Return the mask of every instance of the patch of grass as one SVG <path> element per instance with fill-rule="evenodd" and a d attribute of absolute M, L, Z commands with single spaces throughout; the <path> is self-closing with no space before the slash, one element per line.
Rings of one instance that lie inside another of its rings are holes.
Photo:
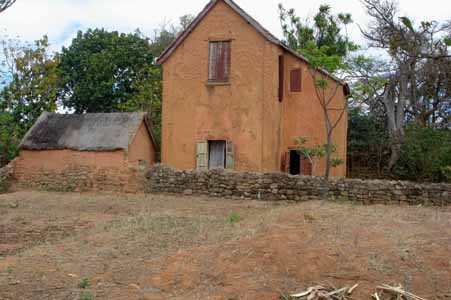
<path fill-rule="evenodd" d="M 12 274 L 13 270 L 14 269 L 10 266 L 9 265 L 6 269 L 6 271 L 8 274 Z"/>
<path fill-rule="evenodd" d="M 84 278 L 81 278 L 78 284 L 78 287 L 81 289 L 86 289 L 90 287 L 91 285 L 90 280 L 86 277 L 82 277 Z"/>
<path fill-rule="evenodd" d="M 237 223 L 241 221 L 241 217 L 238 213 L 234 212 L 233 212 L 229 214 L 227 218 L 227 222 L 231 224 L 233 224 Z"/>
<path fill-rule="evenodd" d="M 82 291 L 80 294 L 79 300 L 92 300 L 94 299 L 94 295 L 89 291 Z"/>
<path fill-rule="evenodd" d="M 308 223 L 313 223 L 311 222 L 315 221 L 315 217 L 311 214 L 306 212 L 305 214 L 304 212 L 304 221 Z"/>

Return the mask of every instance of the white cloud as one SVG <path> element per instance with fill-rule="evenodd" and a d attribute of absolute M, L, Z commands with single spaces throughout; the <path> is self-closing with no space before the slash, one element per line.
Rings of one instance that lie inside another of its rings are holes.
<path fill-rule="evenodd" d="M 145 34 L 150 35 L 158 25 L 169 22 L 176 22 L 181 15 L 188 14 L 196 14 L 207 4 L 207 0 L 167 0 L 161 1 L 147 0 L 18 0 L 15 5 L 0 15 L 0 28 L 5 28 L 10 35 L 17 35 L 26 40 L 32 41 L 46 34 L 54 45 L 55 49 L 68 44 L 74 36 L 77 30 L 92 27 L 103 27 L 110 30 L 117 30 L 123 32 L 130 32 L 139 27 Z M 350 34 L 355 39 L 362 42 L 357 23 L 365 27 L 368 20 L 359 0 L 312 0 L 308 1 L 292 0 L 236 0 L 238 4 L 276 35 L 281 36 L 277 7 L 278 3 L 282 2 L 286 7 L 295 8 L 300 16 L 312 16 L 320 4 L 327 3 L 331 5 L 335 12 L 351 12 L 357 24 L 350 27 Z M 451 10 L 451 2 L 443 0 L 430 0 L 426 1 L 410 0 L 400 0 L 401 11 L 417 20 L 429 19 L 442 20 L 449 18 Z"/>

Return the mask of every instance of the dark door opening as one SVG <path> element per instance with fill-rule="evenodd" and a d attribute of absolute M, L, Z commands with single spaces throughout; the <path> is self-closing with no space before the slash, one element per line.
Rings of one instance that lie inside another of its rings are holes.
<path fill-rule="evenodd" d="M 226 141 L 210 141 L 208 142 L 209 154 L 209 169 L 224 169 L 226 165 Z"/>
<path fill-rule="evenodd" d="M 290 153 L 290 160 L 289 173 L 292 175 L 300 175 L 301 173 L 301 157 L 297 150 L 291 150 Z"/>

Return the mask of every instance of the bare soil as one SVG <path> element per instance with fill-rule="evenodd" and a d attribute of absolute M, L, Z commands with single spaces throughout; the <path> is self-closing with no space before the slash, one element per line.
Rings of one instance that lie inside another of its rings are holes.
<path fill-rule="evenodd" d="M 216 299 L 220 300 L 255 299 L 280 299 L 281 295 L 297 292 L 318 283 L 338 286 L 360 284 L 354 293 L 354 299 L 371 299 L 370 295 L 379 284 L 401 284 L 414 293 L 427 299 L 451 299 L 451 208 L 398 207 L 394 206 L 363 206 L 351 204 L 315 201 L 302 203 L 273 203 L 241 200 L 237 201 L 197 197 L 59 193 L 46 193 L 23 191 L 0 196 L 0 299 L 72 299 L 76 300 L 103 299 Z"/>

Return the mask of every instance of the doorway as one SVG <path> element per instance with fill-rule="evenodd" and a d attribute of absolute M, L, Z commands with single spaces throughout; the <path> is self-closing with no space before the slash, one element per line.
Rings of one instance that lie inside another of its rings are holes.
<path fill-rule="evenodd" d="M 213 169 L 224 169 L 226 165 L 226 141 L 208 141 L 209 156 L 209 163 L 208 165 L 210 170 Z"/>
<path fill-rule="evenodd" d="M 289 173 L 292 175 L 300 175 L 301 173 L 301 156 L 298 152 L 297 150 L 290 150 L 290 157 L 289 164 L 290 162 L 289 169 Z"/>

